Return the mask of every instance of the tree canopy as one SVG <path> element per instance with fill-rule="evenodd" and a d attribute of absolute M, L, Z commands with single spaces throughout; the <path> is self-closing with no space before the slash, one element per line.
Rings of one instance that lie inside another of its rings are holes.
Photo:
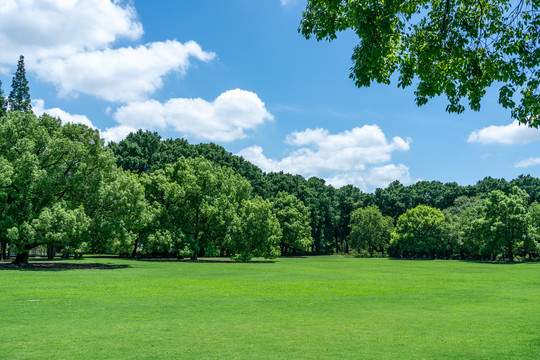
<path fill-rule="evenodd" d="M 24 61 L 24 57 L 25 56 L 21 55 L 18 62 L 17 70 L 14 74 L 11 85 L 12 89 L 9 95 L 9 106 L 11 111 L 20 111 L 22 112 L 31 111 L 31 101 L 29 91 L 28 81 L 26 78 L 26 74 Z"/>
<path fill-rule="evenodd" d="M 29 250 L 39 245 L 59 244 L 74 245 L 82 242 L 84 233 L 90 225 L 90 220 L 84 210 L 90 199 L 98 192 L 106 176 L 116 167 L 111 153 L 103 148 L 98 132 L 83 125 L 73 124 L 62 125 L 59 119 L 44 115 L 38 118 L 30 112 L 9 111 L 0 124 L 0 164 L 3 174 L 0 186 L 0 238 L 3 244 L 9 239 L 11 251 L 20 255 L 18 261 L 25 262 Z"/>
<path fill-rule="evenodd" d="M 372 258 L 376 251 L 383 255 L 390 242 L 391 234 L 393 230 L 393 219 L 388 216 L 383 216 L 379 209 L 375 204 L 367 207 L 357 209 L 352 212 L 350 226 L 351 230 L 349 242 L 351 248 L 358 252 L 367 251 Z"/>
<path fill-rule="evenodd" d="M 477 1 L 457 0 L 367 1 L 353 0 L 308 0 L 299 29 L 302 35 L 309 39 L 312 35 L 318 40 L 331 40 L 336 38 L 338 33 L 349 29 L 355 32 L 360 41 L 353 51 L 350 77 L 358 87 L 369 86 L 373 82 L 388 84 L 396 73 L 398 87 L 416 86 L 415 101 L 418 106 L 426 104 L 431 98 L 441 95 L 446 96 L 448 103 L 446 111 L 460 113 L 464 111 L 466 102 L 472 110 L 479 110 L 487 88 L 493 85 L 499 86 L 499 102 L 503 107 L 511 110 L 512 117 L 524 124 L 535 127 L 540 126 L 540 95 L 538 91 L 540 80 L 540 51 L 538 44 L 540 37 L 540 2 L 536 0 L 481 0 Z"/>

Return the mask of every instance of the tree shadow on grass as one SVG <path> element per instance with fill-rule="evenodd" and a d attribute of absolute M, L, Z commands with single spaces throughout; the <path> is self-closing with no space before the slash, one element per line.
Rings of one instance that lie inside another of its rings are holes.
<path fill-rule="evenodd" d="M 126 268 L 130 268 L 130 265 L 105 264 L 101 263 L 88 263 L 54 262 L 55 261 L 47 262 L 32 262 L 32 261 L 24 265 L 17 265 L 6 262 L 4 263 L 0 263 L 0 270 L 40 271 L 56 271 L 79 270 L 112 270 Z"/>
<path fill-rule="evenodd" d="M 467 263 L 487 264 L 506 265 L 530 264 L 540 263 L 540 259 L 536 259 L 516 260 L 512 261 L 508 260 L 486 260 L 464 259 L 439 259 L 417 258 L 408 258 L 388 257 L 387 259 L 391 260 L 404 261 L 426 262 L 435 261 L 457 261 Z"/>
<path fill-rule="evenodd" d="M 138 261 L 161 262 L 173 262 L 196 263 L 213 263 L 232 264 L 236 264 L 259 263 L 275 263 L 275 260 L 270 259 L 264 260 L 252 260 L 241 262 L 243 261 L 235 261 L 228 258 L 209 258 L 189 259 L 167 258 L 135 258 L 134 260 Z"/>

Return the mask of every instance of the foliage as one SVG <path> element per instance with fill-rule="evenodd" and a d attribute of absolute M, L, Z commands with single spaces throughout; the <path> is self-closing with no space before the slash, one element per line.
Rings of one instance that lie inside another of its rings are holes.
<path fill-rule="evenodd" d="M 206 144 L 191 145 L 184 139 L 162 139 L 158 133 L 140 130 L 135 133 L 131 133 L 123 140 L 118 143 L 112 142 L 108 145 L 117 157 L 117 164 L 124 169 L 139 174 L 145 172 L 149 172 L 164 168 L 167 164 L 171 164 L 175 162 L 181 157 L 189 158 L 196 157 L 202 157 L 220 166 L 225 166 L 233 169 L 238 173 L 250 181 L 256 193 L 262 196 L 264 192 L 264 186 L 262 178 L 262 172 L 259 168 L 243 159 L 228 152 L 222 147 L 212 143 Z"/>
<path fill-rule="evenodd" d="M 479 197 L 471 197 L 461 196 L 455 200 L 454 205 L 444 210 L 445 219 L 447 228 L 447 234 L 449 238 L 454 240 L 455 244 L 453 252 L 454 257 L 458 255 L 462 259 L 480 259 L 480 251 L 479 244 L 473 238 L 471 233 L 473 229 L 471 226 L 475 220 L 481 219 L 483 215 L 482 211 L 484 200 Z"/>
<path fill-rule="evenodd" d="M 354 49 L 352 57 L 353 64 L 350 76 L 358 87 L 369 86 L 373 82 L 389 84 L 393 75 L 398 74 L 398 86 L 403 88 L 414 85 L 417 106 L 425 105 L 434 96 L 445 95 L 448 102 L 446 111 L 460 113 L 464 111 L 464 100 L 472 110 L 479 110 L 481 100 L 490 85 L 500 84 L 499 103 L 505 108 L 512 109 L 512 117 L 525 124 L 536 127 L 540 124 L 540 95 L 537 90 L 540 79 L 540 57 L 538 50 L 540 11 L 540 2 L 533 0 L 493 0 L 472 2 L 463 0 L 449 1 L 436 0 L 407 2 L 401 1 L 309 0 L 298 31 L 308 39 L 313 35 L 317 40 L 331 40 L 336 38 L 338 32 L 350 29 L 359 37 L 359 43 Z"/>
<path fill-rule="evenodd" d="M 117 164 L 125 170 L 128 170 L 139 175 L 144 172 L 153 170 L 157 167 L 162 155 L 160 150 L 161 146 L 161 137 L 156 132 L 152 132 L 139 130 L 135 133 L 131 133 L 123 140 L 118 143 L 111 142 L 109 146 L 113 152 L 117 157 Z"/>
<path fill-rule="evenodd" d="M 351 185 L 347 185 L 340 188 L 336 189 L 334 199 L 334 208 L 336 212 L 336 220 L 334 228 L 334 247 L 336 253 L 344 250 L 345 254 L 349 252 L 349 245 L 348 240 L 351 230 L 350 226 L 351 214 L 355 209 L 361 206 L 367 206 L 369 201 L 367 195 L 362 193 L 359 189 Z"/>
<path fill-rule="evenodd" d="M 145 190 L 137 175 L 116 168 L 106 174 L 102 185 L 96 193 L 92 194 L 91 200 L 86 207 L 86 211 L 92 219 L 92 226 L 87 234 L 89 247 L 92 252 L 124 254 L 133 253 L 137 247 L 140 239 L 150 226 L 157 214 L 157 209 L 148 202 L 145 197 Z"/>
<path fill-rule="evenodd" d="M 389 184 L 389 185 L 386 189 L 377 188 L 375 192 L 375 203 L 381 210 L 384 215 L 390 216 L 396 219 L 407 210 L 413 208 L 412 202 L 412 198 L 410 195 L 410 187 L 406 187 L 396 180 Z"/>
<path fill-rule="evenodd" d="M 527 192 L 529 196 L 529 202 L 532 203 L 535 201 L 540 201 L 540 178 L 534 177 L 530 175 L 521 175 L 514 179 L 509 182 L 510 188 L 516 186 L 523 190 Z M 498 188 L 502 191 L 503 189 Z"/>
<path fill-rule="evenodd" d="M 31 111 L 31 103 L 29 91 L 28 80 L 26 79 L 26 75 L 24 61 L 24 56 L 21 55 L 18 62 L 17 69 L 12 80 L 12 89 L 9 95 L 9 106 L 11 111 L 17 111 L 24 112 Z"/>
<path fill-rule="evenodd" d="M 383 216 L 379 208 L 375 204 L 367 207 L 354 210 L 351 215 L 351 224 L 350 222 L 351 231 L 349 239 L 350 248 L 358 252 L 367 251 L 372 258 L 375 252 L 384 253 L 390 242 L 391 234 L 393 230 L 393 219 L 388 216 Z"/>
<path fill-rule="evenodd" d="M 4 244 L 9 237 L 12 252 L 21 254 L 20 261 L 25 261 L 24 256 L 33 247 L 44 244 L 56 244 L 75 245 L 83 240 L 86 221 L 84 209 L 94 194 L 98 193 L 106 174 L 115 169 L 113 156 L 102 147 L 97 131 L 82 125 L 69 124 L 62 126 L 59 120 L 43 114 L 39 119 L 30 112 L 18 112 L 8 112 L 0 124 L 0 162 L 3 172 L 0 189 L 0 198 L 4 200 L 0 205 L 0 238 Z"/>
<path fill-rule="evenodd" d="M 203 158 L 180 158 L 176 163 L 167 165 L 164 169 L 158 170 L 143 177 L 143 182 L 146 188 L 147 198 L 150 202 L 159 206 L 157 222 L 161 231 L 169 231 L 167 238 L 174 239 L 174 254 L 186 246 L 193 252 L 194 260 L 200 255 L 214 256 L 223 246 L 242 201 L 251 198 L 251 187 L 248 181 L 236 174 L 229 168 L 218 166 Z"/>
<path fill-rule="evenodd" d="M 243 200 L 233 226 L 233 230 L 227 243 L 234 259 L 238 261 L 249 261 L 253 257 L 261 256 L 268 259 L 272 259 L 280 256 L 280 249 L 279 245 L 282 234 L 279 222 L 272 210 L 272 204 L 269 200 L 265 200 L 257 196 L 249 200 Z"/>
<path fill-rule="evenodd" d="M 447 258 L 451 252 L 451 248 L 446 241 L 444 221 L 444 214 L 438 209 L 423 205 L 420 205 L 412 209 L 408 210 L 398 218 L 395 229 L 391 236 L 389 255 L 405 258 Z"/>
<path fill-rule="evenodd" d="M 518 250 L 519 245 L 526 241 L 530 233 L 528 217 L 528 196 L 526 192 L 514 186 L 511 194 L 505 195 L 502 191 L 498 190 L 492 191 L 488 196 L 484 205 L 482 218 L 473 222 L 473 230 L 471 235 L 480 247 L 480 254 L 494 258 L 497 256 L 508 259 L 512 261 Z"/>
<path fill-rule="evenodd" d="M 527 255 L 533 259 L 538 257 L 540 253 L 540 204 L 536 201 L 529 206 L 528 220 L 529 219 L 531 233 L 525 239 L 523 243 L 522 252 L 523 257 Z"/>
<path fill-rule="evenodd" d="M 308 252 L 313 244 L 313 240 L 311 236 L 310 215 L 309 209 L 297 198 L 293 195 L 280 191 L 273 201 L 273 211 L 281 227 L 282 233 L 280 244 L 281 255 L 296 255 L 300 253 Z"/>
<path fill-rule="evenodd" d="M 8 105 L 2 89 L 2 83 L 0 80 L 0 118 L 1 118 L 6 115 L 7 109 L 7 105 Z"/>

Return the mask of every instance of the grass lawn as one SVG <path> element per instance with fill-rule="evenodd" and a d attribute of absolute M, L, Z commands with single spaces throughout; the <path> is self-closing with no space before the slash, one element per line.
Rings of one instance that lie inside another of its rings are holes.
<path fill-rule="evenodd" d="M 540 359 L 540 264 L 497 264 L 449 261 L 406 261 L 383 259 L 362 259 L 325 256 L 306 258 L 282 258 L 273 263 L 192 263 L 136 261 L 104 258 L 86 259 L 75 263 L 108 263 L 118 265 L 114 268 L 51 270 L 0 270 L 0 358 L 13 359 L 393 359 Z"/>

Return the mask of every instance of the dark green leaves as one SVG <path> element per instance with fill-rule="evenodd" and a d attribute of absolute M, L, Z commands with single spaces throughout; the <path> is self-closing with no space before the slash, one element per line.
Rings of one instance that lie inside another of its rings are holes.
<path fill-rule="evenodd" d="M 24 112 L 31 111 L 30 97 L 29 90 L 28 81 L 26 77 L 24 61 L 24 56 L 21 55 L 18 62 L 17 70 L 13 77 L 12 84 L 12 90 L 9 95 L 9 106 L 11 111 L 17 111 Z"/>
<path fill-rule="evenodd" d="M 538 44 L 540 37 L 540 2 L 531 0 L 513 2 L 509 0 L 418 0 L 414 1 L 392 0 L 388 1 L 374 0 L 309 0 L 298 31 L 308 40 L 312 34 L 318 40 L 331 40 L 336 38 L 338 32 L 350 29 L 358 35 L 359 43 L 353 50 L 351 71 L 350 76 L 358 87 L 370 86 L 373 81 L 380 83 L 389 84 L 393 75 L 397 73 L 399 87 L 415 86 L 416 105 L 425 105 L 432 97 L 444 95 L 448 102 L 446 111 L 460 113 L 467 107 L 478 112 L 487 89 L 494 84 L 500 84 L 500 102 L 503 107 L 512 109 L 512 117 L 525 124 L 536 127 L 540 124 L 540 95 L 538 91 L 540 65 L 540 51 Z"/>

